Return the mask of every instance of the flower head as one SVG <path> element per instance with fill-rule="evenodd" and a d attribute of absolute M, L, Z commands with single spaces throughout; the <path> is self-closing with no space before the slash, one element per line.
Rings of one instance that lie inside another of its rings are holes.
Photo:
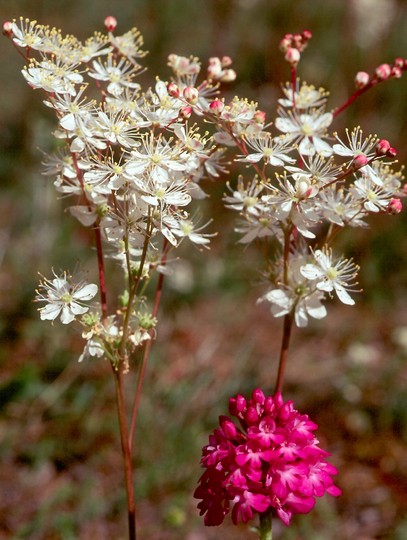
<path fill-rule="evenodd" d="M 220 525 L 231 508 L 233 523 L 249 521 L 257 514 L 272 509 L 287 526 L 293 514 L 309 512 L 315 506 L 315 498 L 328 493 L 337 497 L 342 492 L 333 484 L 333 477 L 338 471 L 324 459 L 329 454 L 319 447 L 319 441 L 314 435 L 317 425 L 295 409 L 291 401 L 284 402 L 280 393 L 268 397 L 259 389 L 255 389 L 248 401 L 241 394 L 229 400 L 229 408 L 231 415 L 238 419 L 240 426 L 234 423 L 231 418 L 224 416 L 219 417 L 219 427 L 209 436 L 209 444 L 203 448 L 201 463 L 205 470 L 194 493 L 195 498 L 202 499 L 198 506 L 207 526 Z"/>
<path fill-rule="evenodd" d="M 45 306 L 39 309 L 41 320 L 55 320 L 59 315 L 63 324 L 68 324 L 74 320 L 77 316 L 86 313 L 89 308 L 83 303 L 93 298 L 96 295 L 98 288 L 96 284 L 88 284 L 83 281 L 74 281 L 72 277 L 65 272 L 59 277 L 54 272 L 54 279 L 49 280 L 45 278 L 41 281 L 37 292 L 36 301 L 46 302 Z"/>

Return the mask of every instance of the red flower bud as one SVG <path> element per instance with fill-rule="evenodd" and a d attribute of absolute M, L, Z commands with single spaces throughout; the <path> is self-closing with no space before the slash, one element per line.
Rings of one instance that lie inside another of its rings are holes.
<path fill-rule="evenodd" d="M 391 74 L 391 68 L 389 64 L 381 64 L 376 68 L 375 72 L 377 77 L 381 80 L 385 80 L 389 78 Z"/>
<path fill-rule="evenodd" d="M 167 91 L 169 95 L 175 98 L 178 98 L 180 94 L 180 92 L 179 88 L 174 82 L 170 82 L 167 86 Z"/>
<path fill-rule="evenodd" d="M 389 202 L 387 209 L 388 213 L 393 214 L 399 214 L 402 210 L 403 206 L 401 200 L 397 198 L 392 198 Z"/>
<path fill-rule="evenodd" d="M 12 26 L 12 22 L 8 21 L 5 21 L 3 24 L 3 34 L 8 37 L 11 37 L 13 34 Z"/>
<path fill-rule="evenodd" d="M 390 143 L 386 140 L 382 139 L 378 141 L 375 148 L 375 152 L 377 156 L 385 156 L 391 147 Z"/>
<path fill-rule="evenodd" d="M 116 29 L 117 25 L 117 20 L 115 17 L 111 16 L 107 16 L 104 21 L 104 25 L 106 29 L 108 32 L 112 32 Z"/>

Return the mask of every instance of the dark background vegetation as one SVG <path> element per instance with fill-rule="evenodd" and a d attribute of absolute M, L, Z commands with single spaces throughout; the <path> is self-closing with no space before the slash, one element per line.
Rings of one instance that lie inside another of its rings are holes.
<path fill-rule="evenodd" d="M 73 268 L 77 261 L 90 267 L 87 238 L 65 214 L 49 180 L 39 175 L 41 155 L 37 148 L 49 149 L 54 120 L 41 103 L 41 95 L 28 88 L 20 74 L 21 60 L 5 37 L 0 42 L 1 99 L 0 212 L 0 539 L 61 540 L 126 539 L 125 499 L 114 405 L 114 389 L 106 362 L 76 363 L 83 344 L 73 329 L 39 322 L 32 300 L 39 270 L 48 276 L 51 268 Z M 344 493 L 340 499 L 324 498 L 310 516 L 295 517 L 289 530 L 276 524 L 275 537 L 286 540 L 407 539 L 407 308 L 406 304 L 407 264 L 406 215 L 377 217 L 371 221 L 371 229 L 342 234 L 342 247 L 362 265 L 360 280 L 363 290 L 354 309 L 332 302 L 327 319 L 295 332 L 284 395 L 320 424 L 319 437 L 339 469 L 338 482 Z M 195 540 L 256 538 L 246 527 L 204 528 L 191 495 L 199 476 L 200 450 L 220 414 L 225 414 L 229 395 L 259 386 L 272 393 L 282 326 L 256 300 L 263 290 L 256 283 L 260 259 L 255 249 L 238 247 L 232 231 L 234 215 L 221 209 L 226 178 L 207 186 L 212 194 L 204 213 L 216 216 L 213 227 L 221 231 L 208 254 L 185 249 L 178 279 L 168 283 L 142 403 L 135 456 L 140 539 L 160 540 Z M 310 29 L 314 35 L 300 65 L 301 78 L 331 90 L 330 107 L 339 106 L 352 91 L 354 74 L 359 70 L 371 72 L 380 63 L 407 56 L 407 4 L 402 0 L 114 0 L 0 0 L 1 21 L 26 16 L 84 38 L 102 27 L 104 17 L 110 13 L 119 19 L 118 33 L 137 25 L 145 37 L 149 81 L 170 76 L 165 59 L 170 52 L 199 56 L 204 62 L 209 56 L 229 54 L 239 77 L 228 92 L 259 101 L 272 118 L 280 85 L 289 75 L 277 46 L 282 34 Z M 407 74 L 401 80 L 387 82 L 367 94 L 337 121 L 337 131 L 356 125 L 390 140 L 399 151 L 400 162 L 406 162 Z M 133 394 L 129 375 L 128 393 Z"/>

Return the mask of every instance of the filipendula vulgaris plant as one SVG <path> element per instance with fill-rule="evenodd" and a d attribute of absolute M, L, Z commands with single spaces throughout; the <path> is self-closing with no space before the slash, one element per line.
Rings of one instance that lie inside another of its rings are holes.
<path fill-rule="evenodd" d="M 208 118 L 217 128 L 216 140 L 236 149 L 236 160 L 254 168 L 254 178 L 239 177 L 236 187 L 230 187 L 224 199 L 226 207 L 239 213 L 237 228 L 242 245 L 257 241 L 266 255 L 264 278 L 268 288 L 259 301 L 269 303 L 273 317 L 283 317 L 283 332 L 275 392 L 267 396 L 257 387 L 249 399 L 240 394 L 230 399 L 229 412 L 235 419 L 220 415 L 219 425 L 209 437 L 209 443 L 203 448 L 201 463 L 204 470 L 195 493 L 200 511 L 207 526 L 220 525 L 231 509 L 233 523 L 248 522 L 258 515 L 260 522 L 257 532 L 261 540 L 271 540 L 273 515 L 289 526 L 293 514 L 308 513 L 315 506 L 315 499 L 327 493 L 337 497 L 342 492 L 333 484 L 337 469 L 326 461 L 328 453 L 320 448 L 314 433 L 318 425 L 295 409 L 292 401 L 285 401 L 281 395 L 293 324 L 305 328 L 310 317 L 322 320 L 327 314 L 324 301 L 333 295 L 346 305 L 355 305 L 353 294 L 358 292 L 357 275 L 359 268 L 355 262 L 335 253 L 332 245 L 339 232 L 347 227 L 366 227 L 366 220 L 371 213 L 398 214 L 402 209 L 401 197 L 406 194 L 401 172 L 394 172 L 396 151 L 388 141 L 371 135 L 365 136 L 358 126 L 341 135 L 330 131 L 335 118 L 357 98 L 376 85 L 390 78 L 399 78 L 407 67 L 407 60 L 398 57 L 392 64 L 381 64 L 371 76 L 365 72 L 356 73 L 356 90 L 343 105 L 333 110 L 327 110 L 328 93 L 297 78 L 297 67 L 303 51 L 311 37 L 309 30 L 299 34 L 288 34 L 281 40 L 280 47 L 291 69 L 291 80 L 283 86 L 274 124 L 266 121 L 266 114 L 254 103 L 236 97 L 230 104 L 216 98 L 208 105 L 211 113 Z"/>
<path fill-rule="evenodd" d="M 59 142 L 57 152 L 44 158 L 44 174 L 53 178 L 55 188 L 59 196 L 73 200 L 68 212 L 83 226 L 92 229 L 94 239 L 92 249 L 96 251 L 97 285 L 67 271 L 56 272 L 50 277 L 41 279 L 35 299 L 42 304 L 39 310 L 41 319 L 51 321 L 59 319 L 63 324 L 76 323 L 81 326 L 85 345 L 79 361 L 92 357 L 110 361 L 115 384 L 128 509 L 129 540 L 136 539 L 136 506 L 134 492 L 132 452 L 140 397 L 151 347 L 156 335 L 157 318 L 165 275 L 168 271 L 170 253 L 185 239 L 200 247 L 208 247 L 212 234 L 203 232 L 204 226 L 186 209 L 193 198 L 201 199 L 206 196 L 199 184 L 203 177 L 217 178 L 224 169 L 222 162 L 223 150 L 207 133 L 202 134 L 196 124 L 189 122 L 190 115 L 208 113 L 220 82 L 232 81 L 235 77 L 228 57 L 212 59 L 204 81 L 198 86 L 196 82 L 201 69 L 199 59 L 170 56 L 169 63 L 174 71 L 177 85 L 167 83 L 157 78 L 154 87 L 143 91 L 136 78 L 144 69 L 139 62 L 146 56 L 141 35 L 135 28 L 121 35 L 115 33 L 117 20 L 110 16 L 105 19 L 106 34 L 96 33 L 83 43 L 71 35 L 63 36 L 60 31 L 27 19 L 4 23 L 3 31 L 27 62 L 22 72 L 28 84 L 45 95 L 44 104 L 55 112 L 57 123 L 54 135 Z M 133 405 L 127 408 L 124 392 L 124 375 L 129 372 L 136 374 Z M 112 298 L 111 287 L 121 281 L 124 287 L 118 298 Z M 106 258 L 115 261 L 112 272 L 106 272 Z"/>

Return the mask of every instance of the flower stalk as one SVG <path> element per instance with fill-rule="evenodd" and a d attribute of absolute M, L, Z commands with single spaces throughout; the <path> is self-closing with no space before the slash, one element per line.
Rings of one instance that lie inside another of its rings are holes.
<path fill-rule="evenodd" d="M 259 517 L 260 521 L 259 532 L 259 540 L 272 540 L 272 516 L 271 511 L 268 511 L 260 513 Z"/>

